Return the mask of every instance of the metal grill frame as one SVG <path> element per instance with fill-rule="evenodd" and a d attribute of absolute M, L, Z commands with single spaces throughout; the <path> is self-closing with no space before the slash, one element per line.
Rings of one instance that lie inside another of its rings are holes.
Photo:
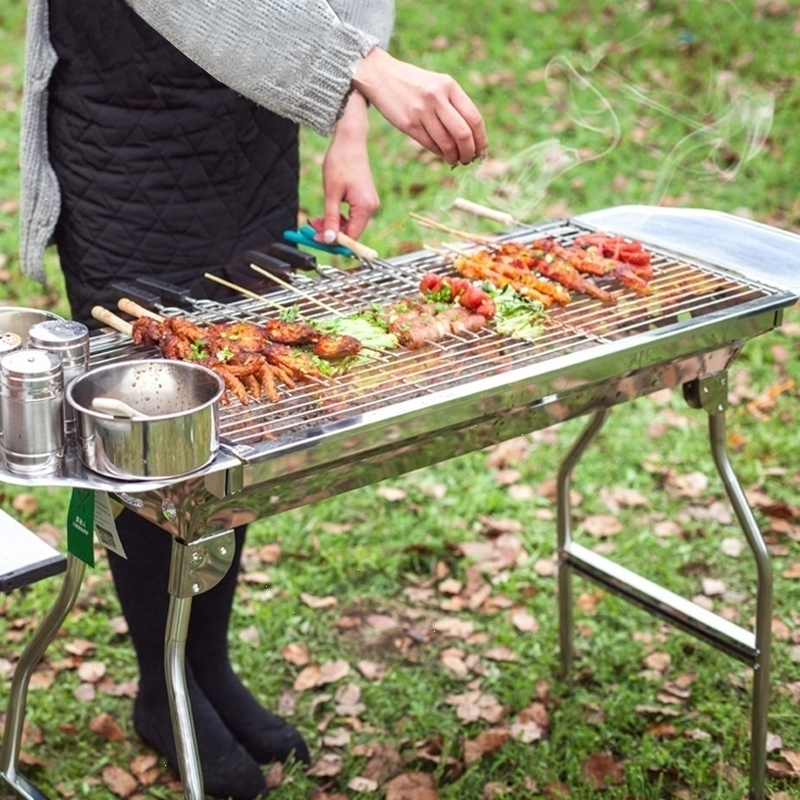
<path fill-rule="evenodd" d="M 725 449 L 726 370 L 746 340 L 779 326 L 784 308 L 796 301 L 794 293 L 664 252 L 660 254 L 742 289 L 745 295 L 695 316 L 679 314 L 654 329 L 644 324 L 622 336 L 588 336 L 586 345 L 420 395 L 354 413 L 349 406 L 338 419 L 319 421 L 264 444 L 232 443 L 207 470 L 166 486 L 153 482 L 116 483 L 85 473 L 72 452 L 61 477 L 41 481 L 112 491 L 119 502 L 164 528 L 172 537 L 170 603 L 166 634 L 166 676 L 185 798 L 203 800 L 203 784 L 187 693 L 184 654 L 192 597 L 211 588 L 231 565 L 233 526 L 487 446 L 574 416 L 592 416 L 559 470 L 557 502 L 559 609 L 562 670 L 568 674 L 572 664 L 572 576 L 577 572 L 753 666 L 754 672 L 750 775 L 751 797 L 761 800 L 764 795 L 771 636 L 772 574 L 768 551 Z M 571 540 L 570 480 L 575 467 L 614 406 L 662 388 L 682 386 L 689 403 L 708 412 L 711 452 L 756 565 L 756 622 L 752 631 L 735 626 L 596 554 Z M 40 800 L 43 795 L 17 772 L 26 697 L 31 672 L 76 600 L 85 566 L 71 555 L 59 598 L 23 653 L 12 682 L 6 730 L 0 749 L 0 776 L 22 796 Z M 93 362 L 132 356 L 115 334 L 94 340 Z M 571 222 L 560 221 L 522 230 L 537 238 Z M 419 263 L 414 254 L 393 261 L 398 274 Z M 791 242 L 800 261 L 800 239 Z M 578 229 L 594 230 L 586 221 Z"/>

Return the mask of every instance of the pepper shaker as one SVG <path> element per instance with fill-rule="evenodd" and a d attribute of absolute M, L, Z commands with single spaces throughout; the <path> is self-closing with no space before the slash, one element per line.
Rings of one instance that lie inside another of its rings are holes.
<path fill-rule="evenodd" d="M 1 449 L 5 465 L 10 472 L 30 475 L 51 473 L 59 467 L 64 456 L 65 442 L 63 415 L 64 394 L 63 387 L 63 372 L 60 357 L 52 353 L 34 349 L 21 349 L 0 357 L 0 419 L 3 431 Z"/>
<path fill-rule="evenodd" d="M 28 331 L 28 346 L 34 349 L 47 351 L 58 355 L 61 360 L 63 375 L 63 387 L 65 395 L 64 410 L 64 423 L 65 431 L 69 436 L 75 432 L 75 410 L 66 401 L 66 391 L 70 382 L 86 372 L 88 368 L 90 349 L 88 327 L 81 322 L 69 320 L 49 320 L 33 325 Z"/>

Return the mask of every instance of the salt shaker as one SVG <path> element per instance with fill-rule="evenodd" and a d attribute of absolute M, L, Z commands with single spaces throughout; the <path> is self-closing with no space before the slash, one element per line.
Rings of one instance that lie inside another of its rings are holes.
<path fill-rule="evenodd" d="M 63 415 L 64 394 L 63 387 L 63 371 L 60 357 L 54 353 L 33 349 L 21 349 L 0 357 L 0 420 L 3 432 L 1 448 L 5 467 L 11 472 L 30 475 L 51 473 L 59 467 L 64 456 L 65 442 Z"/>
<path fill-rule="evenodd" d="M 88 367 L 90 348 L 88 326 L 74 320 L 47 320 L 33 325 L 28 331 L 28 346 L 35 349 L 46 350 L 59 356 L 62 364 L 64 393 L 72 380 L 85 373 Z M 64 400 L 64 421 L 65 431 L 68 435 L 75 432 L 75 409 Z"/>
<path fill-rule="evenodd" d="M 0 356 L 5 354 L 22 348 L 22 338 L 14 332 L 6 331 L 0 334 Z"/>

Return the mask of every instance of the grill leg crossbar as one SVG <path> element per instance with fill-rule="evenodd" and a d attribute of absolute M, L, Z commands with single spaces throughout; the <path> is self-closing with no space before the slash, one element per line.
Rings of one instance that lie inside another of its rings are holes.
<path fill-rule="evenodd" d="M 684 387 L 687 400 L 692 406 L 705 409 L 709 415 L 709 436 L 712 455 L 717 469 L 755 562 L 757 577 L 755 627 L 749 630 L 729 622 L 715 614 L 572 541 L 570 491 L 572 474 L 583 453 L 598 434 L 609 415 L 609 409 L 604 409 L 594 414 L 563 461 L 557 477 L 557 523 L 559 559 L 558 585 L 559 632 L 561 668 L 564 678 L 572 672 L 574 659 L 573 574 L 577 573 L 610 590 L 655 615 L 666 619 L 687 632 L 751 666 L 753 670 L 750 770 L 750 797 L 754 800 L 763 800 L 765 788 L 767 724 L 770 682 L 771 628 L 773 593 L 772 565 L 765 542 L 730 461 L 725 441 L 726 376 L 722 374 L 698 380 Z"/>

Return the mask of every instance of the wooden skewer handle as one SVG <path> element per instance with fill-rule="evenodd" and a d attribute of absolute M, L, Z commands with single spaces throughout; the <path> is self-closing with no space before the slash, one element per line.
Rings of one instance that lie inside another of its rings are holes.
<path fill-rule="evenodd" d="M 459 197 L 453 201 L 453 206 L 458 209 L 474 215 L 480 217 L 493 220 L 508 226 L 512 226 L 515 222 L 514 218 L 509 213 L 500 211 Z"/>
<path fill-rule="evenodd" d="M 159 321 L 163 321 L 164 317 L 150 310 L 128 298 L 120 298 L 118 301 L 118 306 L 121 311 L 137 318 L 144 317 L 148 317 Z"/>
<path fill-rule="evenodd" d="M 370 262 L 375 261 L 378 257 L 378 252 L 339 231 L 337 238 L 338 244 L 348 248 L 360 259 Z"/>
<path fill-rule="evenodd" d="M 128 336 L 132 336 L 133 326 L 129 323 L 102 306 L 93 306 L 91 313 L 93 318 L 113 329 Z"/>

